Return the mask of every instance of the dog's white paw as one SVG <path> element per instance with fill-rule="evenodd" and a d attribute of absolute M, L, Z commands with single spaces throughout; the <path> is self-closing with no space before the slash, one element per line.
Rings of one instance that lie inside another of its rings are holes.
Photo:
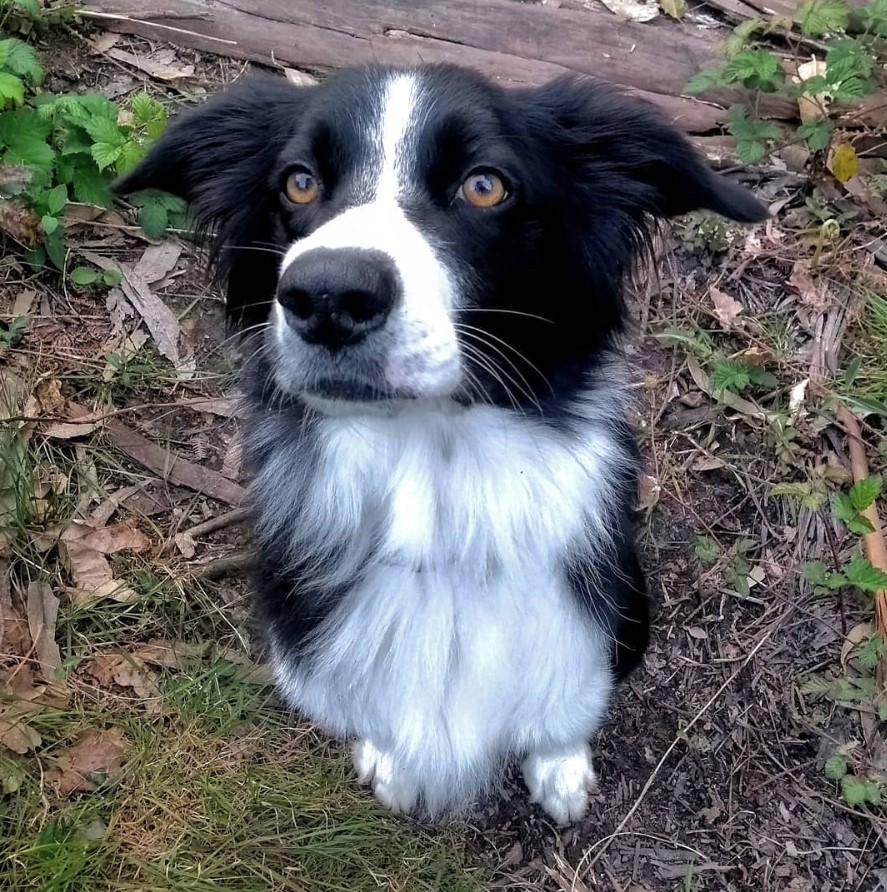
<path fill-rule="evenodd" d="M 589 793 L 597 790 L 596 776 L 593 767 L 590 747 L 585 743 L 574 748 L 531 753 L 523 762 L 523 775 L 530 794 L 531 801 L 537 803 L 560 825 L 565 825 L 582 817 L 588 809 Z"/>
<path fill-rule="evenodd" d="M 402 772 L 397 769 L 391 754 L 378 748 L 369 740 L 364 739 L 354 743 L 352 751 L 354 766 L 360 783 L 372 785 L 374 795 L 383 806 L 394 812 L 407 813 L 414 809 L 418 800 L 418 789 L 415 783 Z"/>

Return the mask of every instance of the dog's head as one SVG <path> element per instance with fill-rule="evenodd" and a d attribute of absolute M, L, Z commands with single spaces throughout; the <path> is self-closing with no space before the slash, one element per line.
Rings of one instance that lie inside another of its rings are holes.
<path fill-rule="evenodd" d="M 409 70 L 369 67 L 344 72 L 317 87 L 297 88 L 281 80 L 259 79 L 239 84 L 174 122 L 137 167 L 116 184 L 119 192 L 158 187 L 187 199 L 197 220 L 214 232 L 213 260 L 227 287 L 229 312 L 243 323 L 270 320 L 276 382 L 283 391 L 328 400 L 453 398 L 527 407 L 572 392 L 622 322 L 621 284 L 656 220 L 704 207 L 744 223 L 764 219 L 767 210 L 745 190 L 713 173 L 686 140 L 649 106 L 597 81 L 565 78 L 534 89 L 502 89 L 465 70 L 437 66 Z"/>

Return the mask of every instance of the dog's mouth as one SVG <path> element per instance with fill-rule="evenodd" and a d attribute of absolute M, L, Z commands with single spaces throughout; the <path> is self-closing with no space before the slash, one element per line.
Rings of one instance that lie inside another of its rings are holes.
<path fill-rule="evenodd" d="M 328 378 L 318 378 L 305 387 L 303 392 L 306 396 L 325 400 L 362 403 L 381 402 L 399 399 L 409 399 L 410 395 L 397 392 L 389 388 L 381 387 L 357 380 L 343 380 Z"/>

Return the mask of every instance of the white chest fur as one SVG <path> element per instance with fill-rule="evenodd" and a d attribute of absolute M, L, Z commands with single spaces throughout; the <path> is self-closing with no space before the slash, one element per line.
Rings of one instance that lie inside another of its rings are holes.
<path fill-rule="evenodd" d="M 275 647 L 276 667 L 284 692 L 291 703 L 337 735 L 367 738 L 394 755 L 399 765 L 416 778 L 432 811 L 471 796 L 487 780 L 495 760 L 507 753 L 544 749 L 587 738 L 596 728 L 612 687 L 604 635 L 580 609 L 565 583 L 563 559 L 570 546 L 597 526 L 602 548 L 608 540 L 597 507 L 612 497 L 610 468 L 621 457 L 604 429 L 590 423 L 580 432 L 559 432 L 494 408 L 408 412 L 396 416 L 330 417 L 319 421 L 320 457 L 295 531 L 296 549 L 311 541 L 366 542 L 365 526 L 372 515 L 381 531 L 358 583 L 326 623 L 308 661 L 288 660 L 282 647 Z M 255 483 L 260 497 L 279 473 L 272 460 Z M 265 522 L 285 524 L 282 514 L 274 511 Z"/>

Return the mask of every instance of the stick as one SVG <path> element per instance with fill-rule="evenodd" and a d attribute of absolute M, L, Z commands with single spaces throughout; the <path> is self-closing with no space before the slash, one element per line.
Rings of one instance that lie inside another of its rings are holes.
<path fill-rule="evenodd" d="M 847 435 L 852 477 L 855 483 L 867 478 L 869 474 L 865 448 L 858 419 L 848 407 L 842 405 L 838 411 L 838 417 L 845 429 Z M 863 542 L 867 558 L 872 565 L 887 574 L 887 550 L 876 502 L 859 512 L 871 525 L 872 531 L 864 535 Z M 887 590 L 881 590 L 875 594 L 875 613 L 876 627 L 887 650 Z M 887 651 L 878 665 L 877 678 L 882 684 L 887 677 Z"/>

